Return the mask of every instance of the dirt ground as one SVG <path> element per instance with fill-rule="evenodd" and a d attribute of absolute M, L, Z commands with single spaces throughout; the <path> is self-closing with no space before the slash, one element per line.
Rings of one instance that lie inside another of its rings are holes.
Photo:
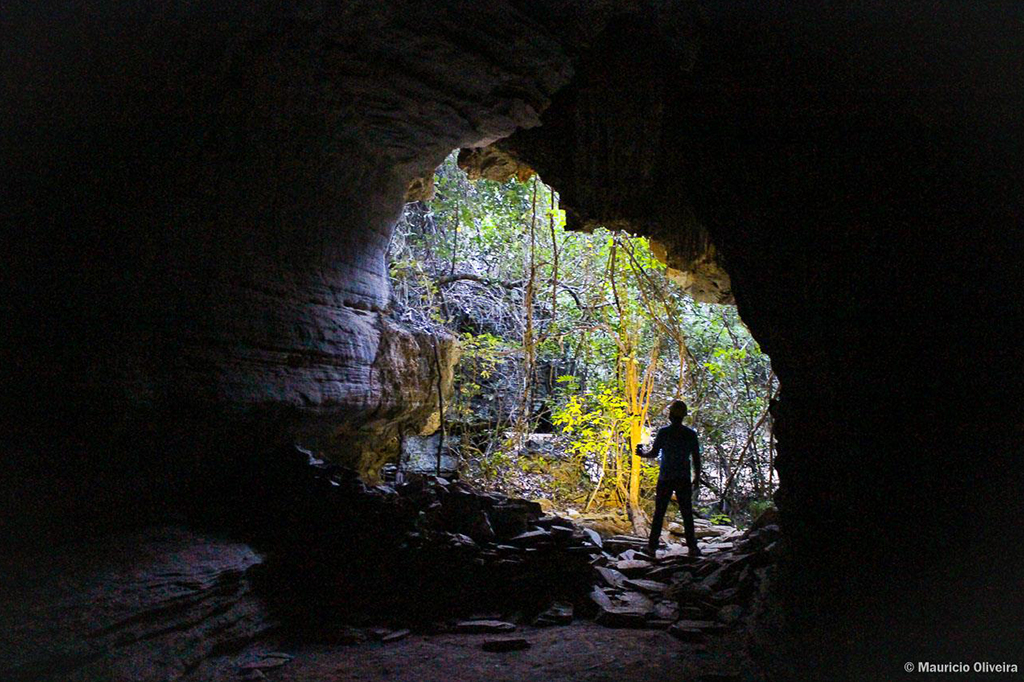
<path fill-rule="evenodd" d="M 705 682 L 733 680 L 747 682 L 761 679 L 746 656 L 741 635 L 726 635 L 708 639 L 706 645 L 683 643 L 662 631 L 648 630 L 609 629 L 586 621 L 563 627 L 523 628 L 504 636 L 525 638 L 532 644 L 527 650 L 491 654 L 481 649 L 482 643 L 499 635 L 413 635 L 393 643 L 368 643 L 346 646 L 307 646 L 297 649 L 283 648 L 295 658 L 280 667 L 261 671 L 267 679 L 294 682 L 361 680 L 390 680 L 416 682 L 446 682 L 479 680 L 527 682 L 564 680 L 626 682 L 666 679 L 675 681 L 694 680 Z"/>

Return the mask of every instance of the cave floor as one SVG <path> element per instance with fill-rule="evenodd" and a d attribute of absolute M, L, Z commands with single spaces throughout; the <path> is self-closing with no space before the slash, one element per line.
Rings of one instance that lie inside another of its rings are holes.
<path fill-rule="evenodd" d="M 1 679 L 54 682 L 180 680 L 215 682 L 250 680 L 310 681 L 315 680 L 414 680 L 418 682 L 466 680 L 614 680 L 622 682 L 667 678 L 678 680 L 761 680 L 747 655 L 743 630 L 705 637 L 704 644 L 685 643 L 660 630 L 610 629 L 579 618 L 570 625 L 542 628 L 523 626 L 503 635 L 433 634 L 415 633 L 391 643 L 366 638 L 370 631 L 305 624 L 304 630 L 315 633 L 316 639 L 299 639 L 274 623 L 252 585 L 252 568 L 262 560 L 248 545 L 214 534 L 177 527 L 157 527 L 100 538 L 84 538 L 65 545 L 0 556 L 0 574 L 9 578 L 0 585 L 0 621 L 10 625 L 0 630 L 0 651 L 11 652 Z M 504 637 L 526 639 L 531 646 L 524 650 L 499 653 L 482 650 L 483 641 Z"/>
<path fill-rule="evenodd" d="M 317 680 L 392 680 L 426 682 L 450 682 L 456 680 L 514 680 L 518 682 L 572 680 L 624 682 L 668 678 L 675 680 L 759 680 L 754 668 L 744 653 L 744 643 L 740 635 L 724 635 L 701 645 L 680 642 L 661 630 L 609 629 L 584 620 L 567 626 L 542 628 L 521 628 L 506 636 L 525 638 L 532 645 L 526 650 L 491 654 L 481 649 L 482 643 L 497 636 L 456 634 L 414 635 L 393 643 L 374 642 L 347 646 L 308 646 L 280 649 L 295 657 L 284 666 L 263 672 L 267 679 L 291 682 L 310 682 Z M 222 679 L 238 679 L 236 662 L 231 672 Z"/>

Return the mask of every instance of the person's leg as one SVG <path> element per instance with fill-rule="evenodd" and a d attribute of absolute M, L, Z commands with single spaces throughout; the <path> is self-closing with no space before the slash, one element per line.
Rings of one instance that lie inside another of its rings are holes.
<path fill-rule="evenodd" d="M 652 555 L 655 553 L 660 543 L 660 538 L 664 517 L 672 495 L 672 487 L 659 479 L 657 484 L 656 491 L 655 509 L 652 521 L 648 547 Z"/>
<path fill-rule="evenodd" d="M 696 555 L 700 553 L 698 547 L 696 538 L 692 505 L 692 489 L 690 485 L 686 484 L 682 484 L 677 487 L 675 492 L 680 511 L 683 517 L 685 532 L 686 543 L 690 551 L 690 555 Z"/>

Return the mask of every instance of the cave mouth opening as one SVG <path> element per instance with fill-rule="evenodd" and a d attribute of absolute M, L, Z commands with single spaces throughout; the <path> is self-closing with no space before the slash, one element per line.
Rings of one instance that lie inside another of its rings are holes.
<path fill-rule="evenodd" d="M 485 177 L 467 164 L 461 169 L 455 151 L 434 172 L 432 196 L 406 205 L 388 249 L 391 290 L 390 311 L 396 323 L 457 339 L 460 358 L 453 368 L 450 395 L 439 395 L 445 418 L 433 413 L 425 424 L 406 425 L 399 439 L 399 460 L 383 468 L 385 481 L 411 473 L 431 473 L 460 478 L 481 487 L 541 501 L 547 511 L 567 512 L 579 521 L 593 514 L 600 529 L 641 530 L 625 512 L 630 506 L 630 467 L 641 469 L 635 491 L 641 518 L 650 519 L 658 468 L 629 457 L 633 438 L 649 446 L 654 430 L 666 423 L 669 403 L 680 398 L 690 405 L 687 421 L 701 435 L 704 469 L 694 503 L 698 516 L 746 525 L 770 505 L 775 483 L 773 426 L 768 408 L 779 387 L 769 361 L 731 306 L 695 301 L 686 274 L 665 266 L 664 246 L 622 231 L 589 224 L 585 231 L 568 230 L 556 191 L 523 167 Z M 630 420 L 641 423 L 631 435 Z"/>
<path fill-rule="evenodd" d="M 245 493 L 232 503 L 244 537 L 267 556 L 257 571 L 261 592 L 294 634 L 320 638 L 327 623 L 360 639 L 381 632 L 501 633 L 560 625 L 667 632 L 690 646 L 721 635 L 731 643 L 747 625 L 759 587 L 767 579 L 782 530 L 770 500 L 776 484 L 770 405 L 779 388 L 769 362 L 731 306 L 696 302 L 673 280 L 647 240 L 598 227 L 585 233 L 565 230 L 557 193 L 533 175 L 499 181 L 469 178 L 452 155 L 436 170 L 434 197 L 407 204 L 389 246 L 390 301 L 378 314 L 404 345 L 383 337 L 375 366 L 385 375 L 381 360 L 412 369 L 393 378 L 407 384 L 409 408 L 348 444 L 347 458 L 331 457 L 339 445 L 336 435 L 323 450 L 315 440 L 278 446 L 246 474 Z M 650 445 L 652 430 L 666 423 L 668 406 L 680 397 L 691 405 L 687 421 L 697 430 L 704 452 L 700 486 L 692 500 L 699 558 L 684 545 L 685 524 L 672 503 L 657 553 L 646 548 L 659 468 L 631 455 L 634 444 Z M 577 628 L 567 638 L 571 643 L 584 635 Z"/>

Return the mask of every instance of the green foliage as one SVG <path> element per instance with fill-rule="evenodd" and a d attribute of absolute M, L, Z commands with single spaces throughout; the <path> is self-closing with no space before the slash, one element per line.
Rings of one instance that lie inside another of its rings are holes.
<path fill-rule="evenodd" d="M 776 388 L 769 360 L 745 328 L 734 307 L 696 303 L 671 281 L 648 241 L 597 228 L 590 234 L 568 232 L 557 195 L 537 180 L 469 181 L 451 156 L 435 176 L 436 196 L 429 202 L 409 206 L 389 249 L 395 315 L 410 325 L 457 332 L 463 353 L 455 375 L 456 390 L 447 414 L 455 432 L 463 430 L 461 454 L 472 474 L 500 487 L 519 479 L 524 468 L 535 469 L 550 494 L 586 501 L 601 480 L 598 499 L 616 499 L 628 459 L 626 406 L 623 397 L 623 353 L 631 353 L 643 368 L 658 348 L 648 427 L 665 424 L 668 404 L 681 397 L 690 405 L 690 424 L 698 431 L 704 451 L 703 499 L 729 498 L 734 505 L 769 499 L 775 482 L 768 469 L 773 453 L 766 407 Z M 543 414 L 558 432 L 559 463 L 527 464 L 522 455 L 522 439 L 507 435 L 513 424 L 530 432 Z M 527 376 L 524 349 L 528 289 L 536 366 L 552 370 Z M 651 498 L 658 464 L 646 459 L 641 469 L 643 495 Z M 527 384 L 534 388 L 531 405 L 522 401 Z"/>
<path fill-rule="evenodd" d="M 472 418 L 472 401 L 480 396 L 484 388 L 481 382 L 485 382 L 493 376 L 507 344 L 504 340 L 490 333 L 476 335 L 467 332 L 460 335 L 460 361 L 456 367 L 455 385 L 456 389 L 450 417 L 468 419 Z"/>
<path fill-rule="evenodd" d="M 749 503 L 748 508 L 748 512 L 752 520 L 757 518 L 766 511 L 774 507 L 773 501 L 769 499 L 767 500 L 754 500 Z"/>
<path fill-rule="evenodd" d="M 716 513 L 711 516 L 709 520 L 712 524 L 717 525 L 732 525 L 733 521 L 728 515 L 720 513 Z"/>

